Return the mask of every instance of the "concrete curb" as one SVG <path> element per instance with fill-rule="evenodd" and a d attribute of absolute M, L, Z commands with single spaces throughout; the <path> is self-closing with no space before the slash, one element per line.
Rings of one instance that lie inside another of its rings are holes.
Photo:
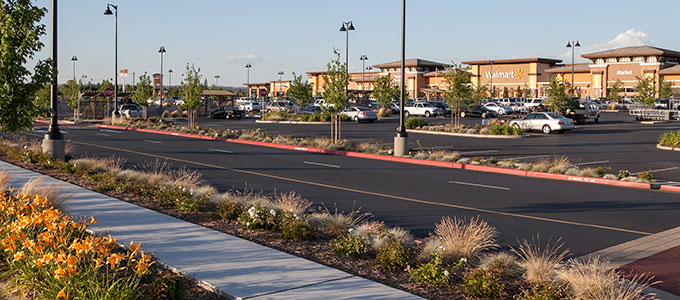
<path fill-rule="evenodd" d="M 492 135 L 476 134 L 456 133 L 439 131 L 421 130 L 408 129 L 407 132 L 424 134 L 441 135 L 452 136 L 465 137 L 480 138 L 503 139 L 510 139 L 525 138 L 532 136 L 527 134 L 510 136 L 506 135 Z"/>
<path fill-rule="evenodd" d="M 658 144 L 656 145 L 657 149 L 668 151 L 679 151 L 680 153 L 680 148 L 665 146 L 660 145 L 662 144 Z"/>
<path fill-rule="evenodd" d="M 649 183 L 623 181 L 600 178 L 577 176 L 539 172 L 527 171 L 514 169 L 449 162 L 426 160 L 356 152 L 296 146 L 245 140 L 223 138 L 173 132 L 108 125 L 98 124 L 96 126 L 102 128 L 116 129 L 158 134 L 227 142 L 259 146 L 282 149 L 345 156 L 370 159 L 405 163 L 474 171 L 494 173 L 528 177 L 595 184 L 629 188 L 645 189 L 650 190 L 653 186 Z M 680 193 L 680 187 L 662 185 L 659 190 Z"/>
<path fill-rule="evenodd" d="M 76 124 L 75 122 L 71 121 L 63 121 L 63 120 L 57 124 L 60 126 L 78 126 L 81 124 Z M 47 120 L 34 120 L 34 122 L 44 124 L 50 124 L 51 122 Z"/>

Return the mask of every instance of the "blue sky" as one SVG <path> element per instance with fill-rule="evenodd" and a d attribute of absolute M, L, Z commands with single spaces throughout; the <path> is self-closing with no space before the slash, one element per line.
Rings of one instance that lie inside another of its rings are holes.
<path fill-rule="evenodd" d="M 368 55 L 367 66 L 399 59 L 401 0 L 330 1 L 231 0 L 121 0 L 115 3 L 119 6 L 119 69 L 126 68 L 137 74 L 160 72 L 159 46 L 165 45 L 164 70 L 173 69 L 172 85 L 178 84 L 187 63 L 196 64 L 211 84 L 215 82 L 214 75 L 220 75 L 219 85 L 239 86 L 246 81 L 245 63 L 251 63 L 250 82 L 262 82 L 278 79 L 277 71 L 285 71 L 284 79 L 290 79 L 292 73 L 324 70 L 334 47 L 340 49 L 344 60 L 345 34 L 338 31 L 342 21 L 353 21 L 357 30 L 350 32 L 349 43 L 350 71 L 361 71 L 360 55 Z M 472 59 L 536 57 L 570 59 L 570 54 L 565 47 L 567 40 L 579 40 L 582 45 L 576 54 L 624 46 L 647 44 L 680 51 L 676 20 L 667 13 L 680 10 L 680 0 L 661 0 L 645 5 L 638 1 L 618 0 L 585 1 L 573 0 L 568 3 L 551 0 L 488 0 L 484 1 L 410 0 L 407 4 L 407 57 L 427 59 L 446 63 Z M 71 56 L 78 56 L 77 77 L 84 75 L 96 82 L 114 75 L 113 57 L 114 17 L 102 15 L 107 2 L 96 0 L 62 0 L 59 4 L 59 81 L 64 82 L 72 76 Z M 49 57 L 50 42 L 49 35 L 43 39 L 47 47 L 37 58 Z M 40 0 L 34 3 L 51 9 L 51 1 Z M 50 30 L 49 13 L 44 20 Z"/>

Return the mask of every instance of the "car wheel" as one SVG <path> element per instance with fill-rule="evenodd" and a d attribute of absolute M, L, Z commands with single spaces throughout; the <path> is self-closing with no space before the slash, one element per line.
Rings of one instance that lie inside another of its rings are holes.
<path fill-rule="evenodd" d="M 465 112 L 461 112 L 460 115 L 461 118 L 465 118 L 466 114 Z"/>
<path fill-rule="evenodd" d="M 431 115 L 432 114 L 428 111 L 425 112 L 425 117 L 430 117 Z"/>
<path fill-rule="evenodd" d="M 594 120 L 595 123 L 598 123 L 599 121 L 599 114 Z"/>
<path fill-rule="evenodd" d="M 369 123 L 373 123 L 377 120 L 369 120 Z"/>
<path fill-rule="evenodd" d="M 359 117 L 357 116 L 355 116 L 354 119 L 355 122 L 360 123 Z"/>
<path fill-rule="evenodd" d="M 517 129 L 521 129 L 519 125 L 519 124 L 516 123 L 512 125 L 512 127 Z"/>
<path fill-rule="evenodd" d="M 410 115 L 409 111 L 404 111 L 404 115 L 406 118 L 410 117 Z"/>
<path fill-rule="evenodd" d="M 484 112 L 479 116 L 484 119 L 488 118 L 488 114 L 485 112 Z"/>
<path fill-rule="evenodd" d="M 548 134 L 549 134 L 553 131 L 552 130 L 549 125 L 545 124 L 542 128 L 543 133 Z"/>
<path fill-rule="evenodd" d="M 498 112 L 499 115 L 501 115 L 505 114 L 505 111 L 503 109 L 499 109 Z"/>

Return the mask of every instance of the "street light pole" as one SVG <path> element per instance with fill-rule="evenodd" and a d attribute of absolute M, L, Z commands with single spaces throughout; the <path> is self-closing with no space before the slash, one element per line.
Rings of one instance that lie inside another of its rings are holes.
<path fill-rule="evenodd" d="M 220 85 L 219 84 L 219 81 L 220 75 L 215 75 L 214 77 L 216 81 L 216 86 Z"/>
<path fill-rule="evenodd" d="M 172 88 L 172 80 L 171 82 L 173 70 L 171 69 L 168 70 L 169 76 L 169 93 Z"/>
<path fill-rule="evenodd" d="M 575 49 L 576 47 L 580 47 L 580 43 L 577 41 L 568 41 L 566 47 L 572 49 L 572 63 L 571 80 L 571 84 L 572 96 L 575 96 L 575 92 L 574 75 L 575 65 L 574 67 L 575 53 Z"/>
<path fill-rule="evenodd" d="M 362 55 L 360 59 L 362 62 L 362 90 L 366 89 L 365 88 L 365 80 L 364 76 L 365 66 L 365 61 L 369 59 L 368 58 L 367 55 Z"/>
<path fill-rule="evenodd" d="M 65 158 L 65 144 L 63 136 L 59 129 L 58 122 L 58 87 L 57 76 L 55 75 L 52 81 L 50 97 L 50 103 L 52 111 L 51 119 L 48 132 L 44 137 L 42 145 L 42 151 L 48 153 L 53 158 L 64 160 Z M 57 0 L 52 0 L 52 45 L 51 54 L 53 67 L 55 71 L 58 69 L 57 60 Z"/>
<path fill-rule="evenodd" d="M 252 66 L 251 64 L 246 64 L 247 74 L 247 81 L 248 93 L 248 97 L 251 98 L 251 89 L 249 85 L 249 71 Z"/>
<path fill-rule="evenodd" d="M 166 51 L 165 46 L 161 46 L 158 52 L 160 53 L 160 90 L 159 88 L 160 102 L 159 100 L 161 111 L 163 110 L 163 55 Z"/>
<path fill-rule="evenodd" d="M 107 7 L 103 15 L 114 15 L 115 23 L 115 40 L 114 53 L 115 51 L 114 60 L 115 67 L 114 72 L 114 111 L 112 117 L 112 123 L 115 123 L 115 118 L 119 116 L 120 114 L 118 110 L 118 62 L 117 49 L 118 51 L 117 28 L 118 30 L 117 21 L 117 15 L 118 9 L 117 5 L 107 4 Z M 112 7 L 115 11 L 115 15 L 111 10 Z"/>
<path fill-rule="evenodd" d="M 73 56 L 71 60 L 73 63 L 73 81 L 74 87 L 77 87 L 76 76 L 76 63 L 78 60 L 76 56 Z M 80 99 L 78 99 L 77 112 L 75 113 L 74 122 L 78 122 L 79 121 L 80 111 Z"/>
<path fill-rule="evenodd" d="M 401 73 L 400 96 L 400 112 L 399 127 L 396 135 L 394 138 L 394 148 L 393 155 L 396 157 L 401 157 L 408 153 L 408 137 L 404 122 L 405 82 L 405 50 L 406 28 L 406 0 L 402 0 L 402 10 L 401 45 Z"/>
<path fill-rule="evenodd" d="M 352 31 L 356 29 L 353 25 L 352 21 L 347 21 L 349 22 L 343 22 L 339 31 L 341 32 L 345 32 L 346 34 L 346 54 L 345 56 L 346 60 L 345 69 L 347 75 L 349 76 L 348 67 L 348 41 L 349 31 Z M 346 95 L 348 92 L 348 86 L 346 86 Z M 351 82 L 351 78 L 349 78 L 348 83 L 348 85 L 350 80 Z"/>

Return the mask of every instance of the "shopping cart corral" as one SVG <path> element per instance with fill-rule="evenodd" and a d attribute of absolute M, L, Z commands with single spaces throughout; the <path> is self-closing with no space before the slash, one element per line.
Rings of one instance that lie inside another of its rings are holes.
<path fill-rule="evenodd" d="M 680 120 L 680 110 L 653 109 L 644 108 L 640 109 L 641 108 L 629 109 L 629 115 L 635 116 L 637 120 Z"/>

